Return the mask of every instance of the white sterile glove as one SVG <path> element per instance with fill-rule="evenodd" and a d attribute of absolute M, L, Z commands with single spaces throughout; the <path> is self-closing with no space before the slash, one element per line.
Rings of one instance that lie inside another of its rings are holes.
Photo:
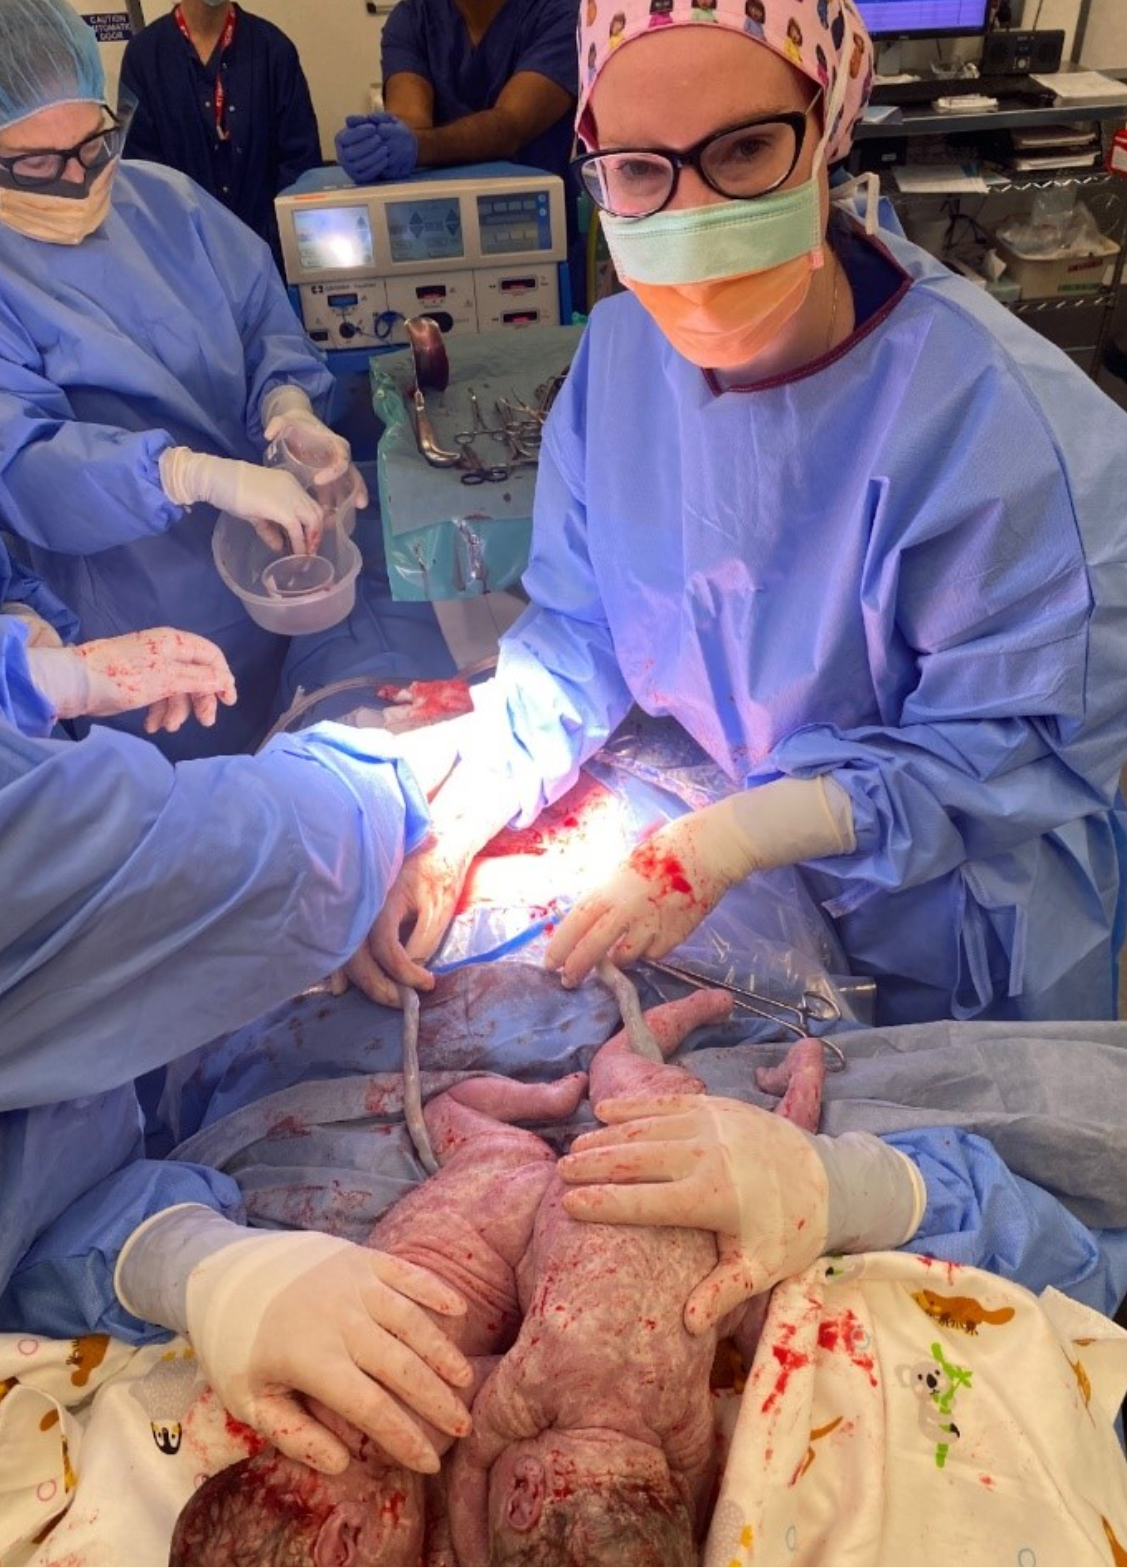
<path fill-rule="evenodd" d="M 298 554 L 316 554 L 323 531 L 323 509 L 290 472 L 280 468 L 266 468 L 249 463 L 194 452 L 184 446 L 167 449 L 161 456 L 159 467 L 162 487 L 171 502 L 182 507 L 204 502 L 249 523 L 272 551 Z"/>
<path fill-rule="evenodd" d="M 324 455 L 324 466 L 315 473 L 315 484 L 328 484 L 346 473 L 351 463 L 351 448 L 349 442 L 334 432 L 316 415 L 306 394 L 297 386 L 283 385 L 272 389 L 262 400 L 260 414 L 267 443 L 293 435 L 299 448 L 298 456 L 305 456 L 300 449 L 304 444 Z"/>
<path fill-rule="evenodd" d="M 855 844 L 850 797 L 831 777 L 804 780 L 785 778 L 742 792 L 667 824 L 639 846 L 607 882 L 579 900 L 557 929 L 545 952 L 547 966 L 561 970 L 564 986 L 576 985 L 608 953 L 619 968 L 645 957 L 659 958 L 684 941 L 730 888 L 756 871 L 853 851 Z"/>
<path fill-rule="evenodd" d="M 72 648 L 28 648 L 27 659 L 32 680 L 61 718 L 108 717 L 143 707 L 150 709 L 144 728 L 151 733 L 162 727 L 174 733 L 192 713 L 207 728 L 215 723 L 218 702 L 233 706 L 237 696 L 234 677 L 221 651 L 205 638 L 170 628 L 157 629 L 97 640 Z"/>
<path fill-rule="evenodd" d="M 0 614 L 21 620 L 27 627 L 27 648 L 60 648 L 64 645 L 62 639 L 54 628 L 28 605 L 22 602 L 6 602 L 0 605 Z"/>
<path fill-rule="evenodd" d="M 687 1330 L 697 1335 L 716 1325 L 731 1310 L 805 1268 L 826 1252 L 894 1249 L 913 1237 L 925 1212 L 926 1192 L 921 1174 L 906 1156 L 867 1133 L 849 1133 L 837 1138 L 812 1136 L 778 1116 L 738 1100 L 684 1096 L 610 1100 L 599 1105 L 598 1114 L 609 1125 L 576 1139 L 571 1153 L 558 1163 L 559 1175 L 573 1188 L 563 1202 L 573 1218 L 629 1225 L 670 1225 L 716 1230 L 720 1257 L 714 1271 L 691 1295 L 683 1316 Z"/>
<path fill-rule="evenodd" d="M 342 1473 L 350 1457 L 343 1443 L 311 1415 L 297 1393 L 316 1399 L 377 1441 L 394 1460 L 420 1472 L 437 1473 L 439 1456 L 411 1412 L 448 1434 L 462 1437 L 472 1428 L 465 1404 L 452 1389 L 472 1384 L 470 1364 L 422 1308 L 450 1318 L 464 1314 L 466 1305 L 459 1295 L 427 1271 L 392 1256 L 319 1233 L 249 1231 L 198 1205 L 181 1205 L 149 1219 L 130 1236 L 115 1268 L 115 1291 L 126 1311 L 187 1336 L 213 1389 L 229 1412 L 273 1442 L 284 1454 L 325 1473 Z"/>

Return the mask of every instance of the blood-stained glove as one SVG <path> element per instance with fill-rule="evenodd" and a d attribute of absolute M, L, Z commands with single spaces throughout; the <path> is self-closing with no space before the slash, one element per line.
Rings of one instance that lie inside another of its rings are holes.
<path fill-rule="evenodd" d="M 434 989 L 435 979 L 423 965 L 438 947 L 455 911 L 469 868 L 469 860 L 442 838 L 433 838 L 405 858 L 399 874 L 365 943 L 344 967 L 345 977 L 371 1000 L 387 1006 L 399 1007 L 398 983 L 425 990 Z M 410 937 L 402 938 L 401 927 L 414 921 Z"/>
<path fill-rule="evenodd" d="M 674 1096 L 657 1099 L 617 1099 L 598 1104 L 598 1115 L 609 1125 L 575 1140 L 571 1154 L 559 1161 L 558 1173 L 571 1187 L 563 1203 L 573 1218 L 629 1225 L 670 1225 L 715 1230 L 720 1256 L 714 1272 L 692 1292 L 684 1313 L 687 1331 L 698 1335 L 715 1325 L 732 1309 L 831 1252 L 893 1249 L 908 1242 L 918 1229 L 926 1203 L 926 1188 L 917 1167 L 897 1150 L 866 1132 L 816 1137 L 756 1106 L 725 1098 Z"/>
<path fill-rule="evenodd" d="M 167 497 L 178 506 L 191 506 L 201 501 L 249 523 L 272 551 L 298 554 L 315 554 L 320 544 L 323 528 L 323 509 L 290 472 L 195 452 L 184 447 L 166 449 L 160 460 L 160 478 Z"/>
<path fill-rule="evenodd" d="M 735 795 L 667 824 L 640 845 L 604 885 L 581 899 L 562 922 L 546 949 L 546 965 L 561 970 L 564 985 L 577 985 L 605 955 L 621 968 L 644 957 L 660 958 L 686 939 L 731 887 L 755 872 L 824 856 L 852 852 L 855 846 L 851 803 L 846 792 L 829 777 L 803 780 L 784 778 Z"/>
<path fill-rule="evenodd" d="M 73 648 L 28 648 L 27 657 L 32 680 L 60 718 L 107 717 L 140 708 L 149 708 L 146 731 L 177 730 L 192 712 L 205 727 L 215 723 L 218 701 L 230 706 L 236 702 L 235 680 L 221 651 L 205 638 L 170 628 L 157 629 L 89 642 Z"/>
<path fill-rule="evenodd" d="M 435 979 L 423 966 L 437 950 L 455 912 L 474 856 L 520 808 L 510 783 L 487 766 L 466 761 L 466 746 L 473 747 L 472 714 L 456 720 L 463 757 L 435 795 L 431 809 L 431 838 L 406 858 L 366 942 L 344 969 L 348 979 L 370 999 L 389 1006 L 399 1006 L 398 984 L 430 991 Z M 403 753 L 410 762 L 410 746 Z"/>
<path fill-rule="evenodd" d="M 199 1205 L 180 1205 L 147 1220 L 130 1237 L 119 1258 L 114 1283 L 119 1300 L 131 1314 L 187 1335 L 215 1392 L 230 1413 L 272 1441 L 285 1454 L 325 1473 L 342 1473 L 350 1457 L 344 1444 L 312 1415 L 296 1394 L 314 1398 L 378 1442 L 393 1459 L 417 1471 L 437 1473 L 440 1458 L 411 1412 L 453 1436 L 467 1435 L 471 1423 L 464 1403 L 452 1389 L 469 1387 L 474 1377 L 468 1361 L 422 1308 L 449 1318 L 465 1314 L 462 1297 L 425 1270 L 381 1252 L 315 1232 L 252 1232 Z"/>
<path fill-rule="evenodd" d="M 21 602 L 6 602 L 0 605 L 0 614 L 18 619 L 24 623 L 27 628 L 27 641 L 26 645 L 29 649 L 38 648 L 60 648 L 64 645 L 62 639 L 52 625 L 41 617 L 28 604 Z"/>
<path fill-rule="evenodd" d="M 334 140 L 339 164 L 356 184 L 363 185 L 380 181 L 406 178 L 416 169 L 418 158 L 418 138 L 404 121 L 386 111 L 363 116 L 350 115 Z"/>

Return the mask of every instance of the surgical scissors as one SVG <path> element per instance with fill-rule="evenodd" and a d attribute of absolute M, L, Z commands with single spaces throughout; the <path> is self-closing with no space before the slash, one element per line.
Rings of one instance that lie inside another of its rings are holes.
<path fill-rule="evenodd" d="M 461 476 L 461 484 L 471 486 L 481 485 L 487 482 L 498 483 L 505 482 L 510 476 L 509 467 L 504 465 L 487 465 L 481 459 L 474 446 L 474 435 L 471 431 L 455 435 L 455 440 L 461 452 L 462 463 L 466 470 Z"/>
<path fill-rule="evenodd" d="M 809 989 L 804 990 L 797 1005 L 783 1001 L 673 963 L 648 958 L 641 961 L 655 971 L 699 989 L 720 989 L 733 996 L 735 1006 L 787 1030 L 799 1038 L 809 1037 L 811 1024 L 831 1024 L 842 1020 L 841 1008 L 833 999 Z M 832 1070 L 839 1072 L 846 1068 L 847 1062 L 844 1052 L 833 1040 L 822 1037 L 821 1042 L 839 1063 Z M 798 1021 L 792 1021 L 780 1014 L 789 1014 Z"/>

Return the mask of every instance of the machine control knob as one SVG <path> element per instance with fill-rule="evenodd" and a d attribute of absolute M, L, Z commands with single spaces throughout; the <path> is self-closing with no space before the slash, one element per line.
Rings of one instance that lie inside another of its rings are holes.
<path fill-rule="evenodd" d="M 359 328 L 350 321 L 345 320 L 340 323 L 339 330 L 339 334 L 341 338 L 347 341 L 355 337 L 359 333 Z"/>

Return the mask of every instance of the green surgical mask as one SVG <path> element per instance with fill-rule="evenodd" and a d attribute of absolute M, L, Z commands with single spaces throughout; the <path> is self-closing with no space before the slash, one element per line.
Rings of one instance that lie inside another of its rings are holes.
<path fill-rule="evenodd" d="M 729 200 L 691 209 L 668 209 L 646 218 L 628 219 L 604 214 L 600 220 L 619 276 L 643 284 L 682 286 L 721 280 L 769 270 L 820 251 L 824 241 L 818 180 L 812 179 L 799 186 L 750 200 Z"/>

